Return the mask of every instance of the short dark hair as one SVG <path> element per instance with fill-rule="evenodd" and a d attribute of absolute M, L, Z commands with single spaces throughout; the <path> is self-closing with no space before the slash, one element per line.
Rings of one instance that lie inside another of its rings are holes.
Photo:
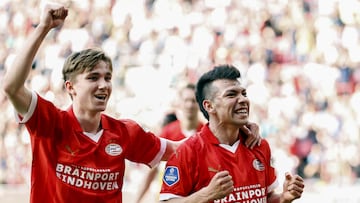
<path fill-rule="evenodd" d="M 227 64 L 222 64 L 224 65 L 220 65 L 216 66 L 211 70 L 203 74 L 198 81 L 196 85 L 196 99 L 198 103 L 200 109 L 203 114 L 207 120 L 209 120 L 209 116 L 207 112 L 204 108 L 202 104 L 205 99 L 210 99 L 211 95 L 212 97 L 211 85 L 213 81 L 221 79 L 225 79 L 236 80 L 240 78 L 241 76 L 240 72 L 235 66 Z"/>

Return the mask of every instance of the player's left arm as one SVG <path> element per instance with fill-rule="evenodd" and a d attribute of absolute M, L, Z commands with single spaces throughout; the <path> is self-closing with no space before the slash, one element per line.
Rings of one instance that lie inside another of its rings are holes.
<path fill-rule="evenodd" d="M 285 180 L 283 186 L 283 192 L 280 194 L 276 194 L 274 191 L 269 193 L 267 198 L 269 203 L 289 203 L 296 199 L 300 198 L 303 192 L 305 186 L 303 178 L 302 178 L 298 175 L 294 175 L 293 177 L 290 173 L 286 173 L 285 176 Z"/>

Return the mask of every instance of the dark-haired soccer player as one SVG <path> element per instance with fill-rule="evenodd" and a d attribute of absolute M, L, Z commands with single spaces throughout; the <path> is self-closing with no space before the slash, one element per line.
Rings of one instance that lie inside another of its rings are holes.
<path fill-rule="evenodd" d="M 260 146 L 256 146 L 252 149 L 244 146 L 244 136 L 240 129 L 243 125 L 247 123 L 249 118 L 250 101 L 247 97 L 246 89 L 240 83 L 240 73 L 236 67 L 228 65 L 220 65 L 205 73 L 201 76 L 197 84 L 196 95 L 197 101 L 202 112 L 208 122 L 198 133 L 184 142 L 168 160 L 164 174 L 162 187 L 160 195 L 160 200 L 168 202 L 206 203 L 210 202 L 219 203 L 249 203 L 253 202 L 272 203 L 287 203 L 301 197 L 304 186 L 303 179 L 297 175 L 293 176 L 288 173 L 285 180 L 282 194 L 277 194 L 273 191 L 277 186 L 276 173 L 271 160 L 271 151 L 267 140 L 262 140 Z"/>

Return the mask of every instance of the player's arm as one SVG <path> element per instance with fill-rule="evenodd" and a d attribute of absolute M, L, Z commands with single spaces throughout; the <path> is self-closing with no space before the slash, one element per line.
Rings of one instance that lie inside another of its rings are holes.
<path fill-rule="evenodd" d="M 29 106 L 31 102 L 31 91 L 26 88 L 24 84 L 29 74 L 33 60 L 42 42 L 46 36 L 49 31 L 53 28 L 58 26 L 62 24 L 67 15 L 67 11 L 64 7 L 56 9 L 52 9 L 48 7 L 45 7 L 45 12 L 41 19 L 39 24 L 27 39 L 23 47 L 20 48 L 18 53 L 12 65 L 7 68 L 6 73 L 3 79 L 3 90 L 13 105 L 16 110 L 19 114 L 24 115 L 28 110 Z"/>
<path fill-rule="evenodd" d="M 217 172 L 211 180 L 208 186 L 204 187 L 200 190 L 186 197 L 181 197 L 173 198 L 168 200 L 160 201 L 162 203 L 207 203 L 214 200 L 220 199 L 226 196 L 231 193 L 234 189 L 232 178 L 228 171 L 219 171 L 221 172 Z"/>
<path fill-rule="evenodd" d="M 259 131 L 259 127 L 256 123 L 248 122 L 248 124 L 241 126 L 240 129 L 246 136 L 245 145 L 250 148 L 252 148 L 257 145 L 259 146 L 261 142 L 262 137 L 260 135 Z"/>
<path fill-rule="evenodd" d="M 283 186 L 283 191 L 281 194 L 277 194 L 274 192 L 269 193 L 267 198 L 269 203 L 289 203 L 296 199 L 300 198 L 303 192 L 304 186 L 304 180 L 298 175 L 293 176 L 289 173 L 285 173 L 285 180 Z"/>

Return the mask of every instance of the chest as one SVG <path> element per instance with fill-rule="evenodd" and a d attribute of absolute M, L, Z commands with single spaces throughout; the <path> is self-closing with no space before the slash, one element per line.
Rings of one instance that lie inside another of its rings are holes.
<path fill-rule="evenodd" d="M 234 185 L 239 187 L 245 185 L 254 184 L 258 184 L 265 185 L 266 167 L 266 161 L 261 153 L 250 150 L 244 146 L 240 145 L 235 149 L 231 149 L 231 151 L 220 146 L 211 147 L 204 149 L 202 157 L 205 157 L 199 159 L 199 164 L 198 166 L 203 173 L 204 174 L 199 173 L 198 176 L 201 182 L 209 182 L 216 172 L 225 170 L 229 171 L 231 176 L 233 177 Z"/>
<path fill-rule="evenodd" d="M 84 167 L 117 170 L 124 168 L 124 151 L 126 147 L 126 139 L 122 139 L 119 135 L 114 134 L 104 131 L 97 142 L 93 140 L 86 135 L 80 132 L 69 131 L 57 139 L 53 144 L 55 150 L 54 153 L 56 155 L 55 160 L 59 163 L 68 164 L 66 163 L 71 163 L 72 165 Z"/>

